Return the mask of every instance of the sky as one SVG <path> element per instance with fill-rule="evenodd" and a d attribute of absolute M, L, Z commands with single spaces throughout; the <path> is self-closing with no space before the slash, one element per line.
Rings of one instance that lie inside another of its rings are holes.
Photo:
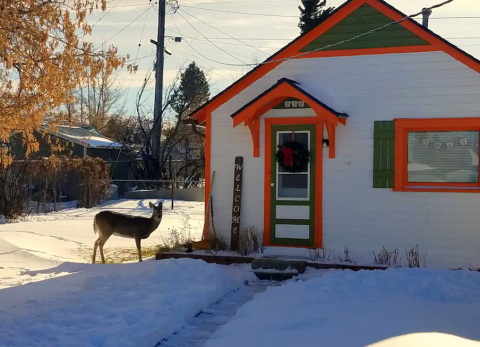
<path fill-rule="evenodd" d="M 253 66 L 230 66 L 229 64 L 252 64 L 263 60 L 277 51 L 299 35 L 298 20 L 300 0 L 179 0 L 175 2 L 167 0 L 166 31 L 166 47 L 172 55 L 165 55 L 164 82 L 165 89 L 170 85 L 180 69 L 193 61 L 205 71 L 210 83 L 212 96 L 220 92 L 246 73 Z M 120 55 L 130 54 L 130 59 L 139 65 L 138 73 L 131 75 L 124 69 L 115 73 L 116 80 L 124 92 L 123 100 L 127 115 L 134 115 L 136 97 L 146 75 L 154 63 L 155 46 L 149 40 L 157 38 L 158 3 L 147 0 L 110 0 L 106 11 L 95 10 L 87 19 L 93 27 L 93 33 L 85 39 L 94 43 L 96 47 L 103 44 L 116 46 Z M 480 0 L 454 0 L 453 2 L 433 11 L 429 25 L 430 29 L 474 56 L 480 59 Z M 386 0 L 392 5 L 408 15 L 419 12 L 424 8 L 443 2 L 443 0 Z M 154 105 L 153 79 L 145 94 L 144 103 Z M 345 0 L 327 0 L 327 7 L 339 7 Z M 177 43 L 172 39 L 176 36 L 182 36 L 182 42 Z M 421 23 L 421 15 L 417 20 Z"/>

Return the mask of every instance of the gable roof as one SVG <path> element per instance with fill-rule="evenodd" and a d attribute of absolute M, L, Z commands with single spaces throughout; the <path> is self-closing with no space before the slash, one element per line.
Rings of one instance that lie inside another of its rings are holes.
<path fill-rule="evenodd" d="M 356 9 L 366 4 L 376 9 L 388 17 L 394 22 L 406 17 L 406 15 L 383 0 L 349 0 L 340 6 L 323 22 L 311 30 L 299 36 L 291 42 L 268 58 L 264 62 L 256 67 L 204 104 L 192 112 L 189 116 L 196 119 L 202 124 L 205 120 L 205 114 L 206 110 L 213 111 L 272 70 L 286 60 L 299 53 L 310 54 L 307 52 L 300 52 L 303 48 L 342 20 Z M 431 45 L 430 51 L 443 51 L 474 70 L 480 73 L 480 61 L 422 25 L 410 18 L 409 18 L 400 23 L 400 25 L 413 32 Z"/>
<path fill-rule="evenodd" d="M 54 132 L 47 127 L 43 129 L 53 135 L 71 142 L 84 146 L 92 148 L 109 148 L 107 149 L 122 148 L 123 145 L 107 137 L 102 135 L 92 127 L 83 127 L 71 126 L 59 125 Z"/>
<path fill-rule="evenodd" d="M 345 113 L 338 112 L 327 105 L 309 93 L 299 86 L 300 84 L 293 80 L 287 78 L 283 78 L 279 80 L 273 86 L 269 88 L 231 115 L 232 119 L 233 118 L 250 107 L 253 104 L 281 86 L 281 85 L 286 84 L 293 88 L 310 99 L 323 108 L 334 115 L 339 118 L 348 118 L 348 115 Z"/>

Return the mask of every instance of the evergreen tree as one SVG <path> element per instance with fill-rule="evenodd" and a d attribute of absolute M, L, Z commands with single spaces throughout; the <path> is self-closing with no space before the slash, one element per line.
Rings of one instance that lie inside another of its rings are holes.
<path fill-rule="evenodd" d="M 322 8 L 326 7 L 326 0 L 301 0 L 303 7 L 299 5 L 300 15 L 299 27 L 301 30 L 301 35 L 309 31 L 327 19 L 334 10 L 334 7 L 330 7 L 325 9 Z"/>
<path fill-rule="evenodd" d="M 172 103 L 172 107 L 175 112 L 183 118 L 184 118 L 208 100 L 210 96 L 209 84 L 203 71 L 194 63 L 193 61 L 181 75 L 180 84 L 178 88 L 178 92 Z"/>

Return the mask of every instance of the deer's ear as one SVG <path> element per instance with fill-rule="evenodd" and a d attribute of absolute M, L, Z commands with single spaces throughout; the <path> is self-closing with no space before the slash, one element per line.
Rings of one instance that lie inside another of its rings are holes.
<path fill-rule="evenodd" d="M 155 207 L 150 201 L 149 203 L 149 207 L 153 209 Z"/>

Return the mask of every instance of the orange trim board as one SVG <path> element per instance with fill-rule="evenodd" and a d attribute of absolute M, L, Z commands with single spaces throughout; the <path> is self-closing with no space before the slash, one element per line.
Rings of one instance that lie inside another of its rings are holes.
<path fill-rule="evenodd" d="M 298 118 L 293 117 L 289 118 L 269 118 L 265 119 L 265 161 L 264 184 L 264 242 L 265 246 L 276 246 L 270 243 L 271 235 L 271 225 L 270 221 L 271 209 L 271 197 L 270 193 L 271 184 L 270 179 L 272 171 L 271 163 L 272 153 L 271 145 L 272 135 L 271 129 L 272 125 L 311 124 L 316 124 L 316 160 L 315 213 L 315 238 L 314 242 L 316 248 L 321 248 L 323 243 L 322 228 L 322 191 L 323 169 L 323 152 L 322 148 L 323 132 L 323 121 L 315 117 L 302 117 Z M 309 248 L 302 246 L 298 248 Z"/>
<path fill-rule="evenodd" d="M 218 96 L 204 106 L 214 110 L 229 100 L 282 63 L 276 60 L 288 58 L 302 53 L 300 50 L 307 45 L 351 14 L 362 5 L 367 4 L 371 6 L 394 21 L 402 19 L 404 15 L 399 11 L 391 7 L 378 0 L 353 0 L 340 7 L 325 21 L 309 32 L 299 37 L 270 57 L 267 61 L 274 61 L 276 62 L 263 64 L 245 76 L 239 81 L 228 88 Z M 431 46 L 419 47 L 418 46 L 386 49 L 376 49 L 352 50 L 346 53 L 345 51 L 319 52 L 304 55 L 298 58 L 311 58 L 331 56 L 384 54 L 401 53 L 410 53 L 430 51 L 443 51 L 472 69 L 480 73 L 480 62 L 471 56 L 441 39 L 427 29 L 417 24 L 411 18 L 400 23 L 402 26 L 431 44 Z M 190 116 L 197 118 L 202 109 L 199 109 Z"/>
<path fill-rule="evenodd" d="M 409 53 L 416 53 L 429 52 L 442 51 L 439 48 L 432 45 L 426 45 L 422 46 L 411 46 L 399 47 L 383 48 L 361 49 L 345 50 L 323 51 L 312 52 L 294 59 L 309 59 L 314 58 L 337 57 L 351 56 L 372 55 L 394 54 Z"/>
<path fill-rule="evenodd" d="M 442 119 L 437 118 L 433 119 L 395 119 L 395 138 L 394 191 L 431 192 L 451 192 L 480 193 L 480 175 L 477 183 L 414 183 L 408 182 L 407 164 L 408 162 L 408 132 L 437 131 L 480 131 L 480 118 L 448 118 Z M 417 188 L 419 187 L 428 187 L 426 188 Z"/>
<path fill-rule="evenodd" d="M 252 119 L 254 120 L 248 120 L 244 125 L 248 126 L 251 133 L 253 145 L 253 157 L 259 157 L 260 155 L 260 120 L 256 119 Z"/>
<path fill-rule="evenodd" d="M 205 196 L 204 200 L 205 202 L 204 207 L 206 212 L 208 204 L 208 200 L 210 189 L 210 181 L 211 175 L 210 171 L 211 167 L 211 135 L 212 131 L 211 122 L 211 112 L 206 113 L 206 130 L 205 153 Z M 209 226 L 204 229 L 203 240 L 209 240 L 210 228 L 209 220 L 210 216 L 207 215 L 204 222 Z"/>
<path fill-rule="evenodd" d="M 281 59 L 285 59 L 297 54 L 300 50 L 317 37 L 345 18 L 363 4 L 365 0 L 353 0 L 352 2 L 335 11 L 335 14 L 330 17 L 314 29 L 302 36 L 300 36 L 288 45 L 269 58 L 267 61 L 272 61 Z M 232 85 L 217 98 L 206 104 L 211 110 L 214 110 L 229 100 L 282 63 L 282 60 L 269 63 L 263 64 L 246 75 L 237 83 Z M 197 118 L 198 112 L 202 112 L 200 108 L 196 113 L 191 115 L 191 117 Z"/>
<path fill-rule="evenodd" d="M 421 38 L 428 42 L 438 50 L 443 51 L 457 60 L 461 62 L 475 71 L 480 73 L 480 63 L 469 55 L 457 48 L 450 45 L 442 39 L 433 34 L 427 29 L 415 22 L 412 20 L 405 20 L 399 24 L 404 27 Z M 402 19 L 403 17 L 397 10 L 392 8 L 377 0 L 362 0 L 385 15 L 396 21 Z"/>
<path fill-rule="evenodd" d="M 336 126 L 338 123 L 338 117 L 334 114 L 323 107 L 306 95 L 285 82 L 279 85 L 260 98 L 236 115 L 233 119 L 233 126 L 235 127 L 245 121 L 252 119 L 257 119 L 268 111 L 268 107 L 272 108 L 275 106 L 274 101 L 285 99 L 289 97 L 294 97 L 305 102 L 314 110 L 318 117 L 322 117 L 328 122 Z"/>

